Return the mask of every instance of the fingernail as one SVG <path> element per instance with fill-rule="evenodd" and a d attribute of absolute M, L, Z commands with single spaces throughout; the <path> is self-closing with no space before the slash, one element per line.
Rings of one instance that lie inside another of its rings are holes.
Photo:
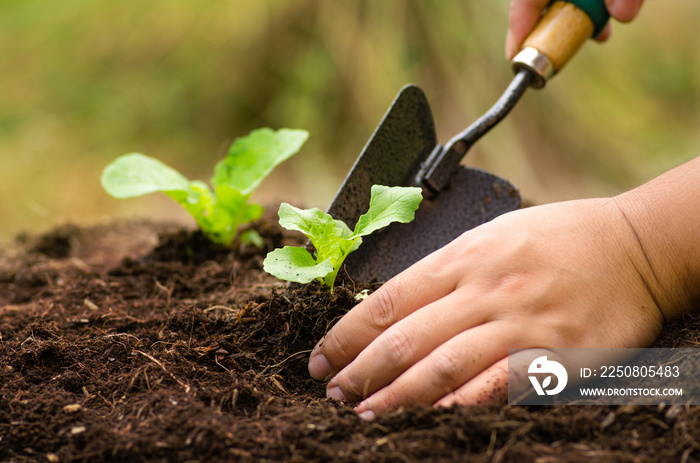
<path fill-rule="evenodd" d="M 346 399 L 343 393 L 339 387 L 334 387 L 327 389 L 326 393 L 327 397 L 336 400 L 341 401 L 345 401 Z"/>
<path fill-rule="evenodd" d="M 312 377 L 317 380 L 324 381 L 328 379 L 331 373 L 331 367 L 326 357 L 322 354 L 318 354 L 310 359 L 308 367 L 309 372 Z"/>
<path fill-rule="evenodd" d="M 359 418 L 365 421 L 373 421 L 376 417 L 373 411 L 369 410 L 363 412 L 358 414 Z"/>

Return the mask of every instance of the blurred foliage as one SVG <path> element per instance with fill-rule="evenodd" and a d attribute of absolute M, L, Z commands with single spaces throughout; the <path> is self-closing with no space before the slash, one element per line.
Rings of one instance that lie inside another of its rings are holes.
<path fill-rule="evenodd" d="M 121 202 L 108 197 L 99 187 L 100 170 L 119 154 L 136 151 L 160 158 L 189 177 L 205 179 L 232 139 L 260 126 L 304 128 L 312 133 L 304 149 L 264 183 L 257 201 L 287 200 L 301 205 L 325 208 L 398 90 L 406 83 L 418 83 L 429 96 L 442 142 L 471 123 L 494 103 L 512 77 L 503 53 L 508 1 L 348 0 L 337 2 L 317 0 L 153 0 L 145 2 L 5 0 L 0 7 L 0 178 L 3 193 L 0 203 L 0 239 L 7 240 L 22 229 L 41 230 L 57 222 L 112 216 L 146 216 L 184 221 L 184 216 L 161 196 Z M 638 20 L 629 25 L 615 24 L 613 37 L 606 46 L 589 45 L 542 91 L 529 91 L 511 115 L 472 149 L 467 162 L 493 171 L 517 183 L 525 197 L 537 202 L 616 193 L 636 185 L 700 152 L 700 45 L 695 28 L 700 20 L 700 2 L 689 0 L 648 0 Z"/>

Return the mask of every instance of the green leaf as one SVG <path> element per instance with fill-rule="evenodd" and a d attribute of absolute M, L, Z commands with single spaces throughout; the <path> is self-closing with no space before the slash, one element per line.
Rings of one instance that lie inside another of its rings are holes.
<path fill-rule="evenodd" d="M 263 263 L 264 270 L 272 275 L 284 280 L 305 284 L 309 283 L 315 279 L 321 279 L 333 271 L 333 266 L 328 259 L 317 264 L 313 257 L 306 249 L 292 246 L 286 246 L 282 248 L 276 249 L 268 254 Z"/>
<path fill-rule="evenodd" d="M 337 243 L 341 240 L 349 237 L 353 233 L 344 222 L 334 219 L 329 215 L 316 208 L 304 210 L 297 208 L 286 203 L 282 203 L 279 209 L 280 225 L 289 230 L 301 232 L 309 238 L 317 252 L 317 259 L 323 260 L 329 257 L 333 254 L 332 248 L 337 247 Z"/>
<path fill-rule="evenodd" d="M 211 180 L 214 187 L 225 183 L 244 194 L 250 194 L 276 166 L 290 157 L 299 150 L 308 137 L 308 131 L 293 129 L 282 129 L 275 131 L 269 128 L 263 128 L 252 131 L 249 135 L 239 138 L 231 145 L 227 157 L 215 165 L 215 173 Z"/>
<path fill-rule="evenodd" d="M 122 155 L 107 166 L 102 172 L 101 181 L 103 187 L 107 193 L 116 198 L 130 198 L 160 191 L 165 192 L 174 191 L 189 192 L 189 180 L 175 170 L 156 159 L 137 153 Z"/>
<path fill-rule="evenodd" d="M 156 192 L 163 192 L 182 205 L 194 218 L 202 231 L 214 242 L 230 246 L 236 237 L 239 226 L 259 219 L 264 211 L 260 205 L 247 203 L 251 193 L 276 166 L 297 152 L 308 137 L 308 133 L 302 130 L 282 129 L 276 132 L 267 128 L 252 131 L 248 136 L 237 139 L 232 145 L 226 158 L 216 165 L 212 183 L 214 189 L 199 180 L 190 181 L 178 172 L 156 159 L 137 153 L 121 156 L 107 166 L 102 173 L 101 182 L 107 193 L 117 198 L 128 198 Z M 251 240 L 256 238 L 251 234 Z"/>
<path fill-rule="evenodd" d="M 353 235 L 356 236 L 365 236 L 394 222 L 409 223 L 415 218 L 415 212 L 419 206 L 422 199 L 421 188 L 415 187 L 390 187 L 379 185 L 372 185 L 371 192 L 370 206 L 368 212 L 361 216 L 358 220 Z"/>
<path fill-rule="evenodd" d="M 188 181 L 188 188 L 185 192 L 179 190 L 164 192 L 169 196 L 178 202 L 189 211 L 191 206 L 195 210 L 201 209 L 206 210 L 212 208 L 216 201 L 216 196 L 209 186 L 203 182 L 198 180 Z"/>
<path fill-rule="evenodd" d="M 237 190 L 225 184 L 216 186 L 215 190 L 216 200 L 216 207 L 230 216 L 231 219 L 235 220 L 237 226 L 247 208 L 247 202 L 250 196 L 249 194 L 244 194 Z M 248 214 L 252 216 L 255 214 Z"/>
<path fill-rule="evenodd" d="M 245 245 L 252 245 L 258 248 L 263 248 L 265 243 L 263 239 L 256 230 L 250 229 L 241 233 L 240 238 L 241 242 Z"/>
<path fill-rule="evenodd" d="M 367 235 L 394 222 L 411 222 L 422 199 L 421 189 L 413 187 L 389 187 L 374 185 L 371 190 L 370 206 L 368 212 L 360 217 L 353 233 L 344 222 L 334 219 L 329 215 L 316 208 L 305 210 L 299 209 L 286 203 L 282 204 L 279 209 L 280 225 L 290 230 L 301 232 L 309 238 L 316 250 L 315 257 L 303 248 L 286 247 L 272 252 L 265 261 L 265 270 L 279 278 L 306 284 L 316 278 L 333 291 L 333 285 L 346 257 L 361 245 L 363 236 Z M 301 274 L 300 268 L 313 269 Z M 326 271 L 326 264 L 331 265 L 331 271 Z"/>
<path fill-rule="evenodd" d="M 241 214 L 241 224 L 249 223 L 254 221 L 260 219 L 264 212 L 264 208 L 260 205 L 251 203 L 246 205 Z"/>
<path fill-rule="evenodd" d="M 237 229 L 237 225 L 233 220 L 227 210 L 221 208 L 216 194 L 204 183 L 200 181 L 192 181 L 190 184 L 190 191 L 188 196 L 182 200 L 178 198 L 178 194 L 173 195 L 172 192 L 166 193 L 177 201 L 193 216 L 202 232 L 214 242 L 224 245 L 230 245 L 233 240 Z M 241 198 L 244 204 L 246 198 Z"/>

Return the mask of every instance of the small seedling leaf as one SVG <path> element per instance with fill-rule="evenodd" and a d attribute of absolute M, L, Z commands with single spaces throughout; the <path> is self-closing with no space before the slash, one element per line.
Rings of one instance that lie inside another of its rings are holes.
<path fill-rule="evenodd" d="M 292 246 L 284 246 L 286 247 L 276 249 L 268 254 L 264 262 L 264 270 L 280 279 L 304 284 L 309 283 L 315 279 L 324 277 L 333 271 L 333 266 L 329 258 L 317 264 L 312 255 L 306 249 Z"/>
<path fill-rule="evenodd" d="M 183 176 L 179 172 L 156 159 L 139 153 L 131 153 L 119 157 L 103 170 L 101 181 L 103 187 L 108 194 L 118 199 L 135 197 L 161 191 L 165 192 L 174 191 L 187 192 L 189 188 L 189 180 Z"/>
<path fill-rule="evenodd" d="M 245 245 L 252 245 L 258 248 L 263 248 L 264 244 L 265 244 L 263 239 L 256 230 L 250 229 L 241 233 L 240 240 Z"/>
<path fill-rule="evenodd" d="M 244 194 L 250 194 L 274 168 L 297 152 L 308 138 L 308 132 L 296 129 L 282 129 L 275 131 L 269 128 L 263 128 L 252 131 L 248 136 L 239 138 L 231 145 L 227 157 L 217 164 L 211 182 L 215 186 L 226 184 L 230 186 Z"/>
<path fill-rule="evenodd" d="M 387 226 L 393 222 L 409 223 L 415 218 L 415 213 L 422 199 L 421 189 L 414 187 L 388 187 L 380 185 L 374 185 L 371 189 L 371 197 L 369 210 L 359 218 L 354 231 L 354 235 L 361 236 L 365 236 Z"/>
<path fill-rule="evenodd" d="M 315 249 L 315 257 L 303 248 L 286 247 L 283 254 L 279 248 L 268 255 L 263 265 L 267 272 L 282 279 L 302 283 L 306 283 L 316 278 L 332 290 L 337 275 L 346 257 L 360 246 L 363 237 L 394 222 L 409 222 L 414 219 L 415 212 L 422 200 L 421 189 L 414 187 L 389 187 L 374 185 L 371 191 L 370 207 L 367 213 L 360 217 L 353 233 L 344 222 L 334 219 L 329 215 L 316 208 L 305 210 L 283 203 L 279 208 L 280 225 L 289 230 L 300 231 L 308 237 Z M 307 269 L 323 264 L 331 265 L 331 271 L 326 272 L 326 267 L 321 271 L 308 272 Z M 297 259 L 287 258 L 283 261 L 281 256 L 294 253 Z M 281 269 L 280 261 L 285 263 Z M 303 271 L 303 278 L 299 276 Z"/>
<path fill-rule="evenodd" d="M 329 215 L 316 208 L 304 210 L 297 208 L 286 203 L 282 203 L 279 209 L 280 225 L 289 230 L 302 232 L 311 242 L 317 252 L 316 259 L 323 260 L 333 254 L 330 250 L 337 243 L 348 237 L 353 233 L 344 222 L 334 219 Z"/>
<path fill-rule="evenodd" d="M 232 245 L 240 226 L 260 218 L 264 209 L 256 204 L 248 204 L 249 195 L 276 166 L 297 152 L 308 137 L 307 131 L 292 129 L 282 129 L 277 131 L 267 128 L 252 131 L 249 135 L 235 140 L 229 150 L 227 157 L 216 165 L 211 187 L 205 183 L 197 180 L 190 181 L 178 172 L 156 159 L 137 153 L 120 156 L 103 170 L 101 181 L 106 192 L 116 198 L 128 198 L 156 192 L 163 192 L 179 203 L 193 216 L 200 228 L 212 241 L 228 246 Z M 250 239 L 250 243 L 261 243 L 259 239 Z"/>

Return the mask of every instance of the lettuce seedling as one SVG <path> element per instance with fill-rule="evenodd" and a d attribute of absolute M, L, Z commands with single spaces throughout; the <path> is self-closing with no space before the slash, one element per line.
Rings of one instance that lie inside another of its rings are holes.
<path fill-rule="evenodd" d="M 308 133 L 302 130 L 288 129 L 273 130 L 268 128 L 253 130 L 249 135 L 236 139 L 231 146 L 226 157 L 215 165 L 214 174 L 210 181 L 213 188 L 201 181 L 196 180 L 190 181 L 174 169 L 151 157 L 137 153 L 123 155 L 105 167 L 101 179 L 102 187 L 114 198 L 130 198 L 161 191 L 176 201 L 193 216 L 203 233 L 215 242 L 227 246 L 232 245 L 240 226 L 258 219 L 264 211 L 260 205 L 247 203 L 250 195 L 276 166 L 290 157 L 299 150 L 308 137 Z M 240 238 L 244 241 L 260 245 L 261 239 L 253 229 Z"/>
<path fill-rule="evenodd" d="M 353 231 L 344 222 L 335 219 L 317 208 L 302 210 L 285 203 L 281 204 L 279 211 L 280 225 L 289 230 L 299 231 L 308 237 L 315 249 L 315 256 L 304 248 L 289 246 L 277 249 L 269 253 L 264 261 L 264 270 L 280 279 L 305 284 L 317 279 L 332 292 L 336 277 L 346 257 L 360 246 L 363 237 L 394 222 L 408 223 L 414 219 L 415 213 L 422 199 L 421 188 L 413 187 L 391 187 L 375 185 L 371 188 L 370 210 L 359 218 Z"/>

